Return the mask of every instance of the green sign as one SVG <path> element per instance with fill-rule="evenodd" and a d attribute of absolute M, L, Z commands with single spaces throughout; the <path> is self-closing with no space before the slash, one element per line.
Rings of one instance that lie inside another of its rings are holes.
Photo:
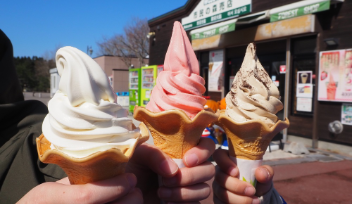
<path fill-rule="evenodd" d="M 205 18 L 189 23 L 183 25 L 184 29 L 187 30 L 193 29 L 193 28 L 205 25 L 211 23 L 216 22 L 227 19 L 242 15 L 249 13 L 250 13 L 251 9 L 251 4 L 250 4 L 237 8 L 221 13 Z"/>
<path fill-rule="evenodd" d="M 273 22 L 287 19 L 308 14 L 314 13 L 327 10 L 330 8 L 330 1 L 322 1 L 324 2 L 320 2 L 312 4 L 305 6 L 300 7 L 288 10 L 273 14 L 271 14 L 270 18 L 270 22 Z"/>
<path fill-rule="evenodd" d="M 191 34 L 192 40 L 197 39 L 201 39 L 209 37 L 216 35 L 225 33 L 230 32 L 235 30 L 235 23 L 229 23 L 229 24 L 217 27 L 202 32 Z"/>

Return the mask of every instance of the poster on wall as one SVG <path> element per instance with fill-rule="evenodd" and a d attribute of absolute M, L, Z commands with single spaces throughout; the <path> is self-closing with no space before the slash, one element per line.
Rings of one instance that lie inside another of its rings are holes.
<path fill-rule="evenodd" d="M 341 123 L 344 124 L 348 125 L 352 125 L 352 104 L 344 104 L 346 103 L 342 104 L 341 115 Z"/>
<path fill-rule="evenodd" d="M 346 49 L 344 50 L 337 50 L 320 52 L 319 75 L 318 100 L 322 101 L 343 102 L 352 102 L 352 49 Z"/>
<path fill-rule="evenodd" d="M 296 109 L 297 111 L 308 112 L 312 112 L 312 98 L 297 98 L 297 104 Z"/>
<path fill-rule="evenodd" d="M 280 74 L 286 74 L 286 65 L 280 65 Z"/>
<path fill-rule="evenodd" d="M 312 71 L 298 71 L 297 74 L 297 80 L 296 97 L 307 98 L 312 98 L 313 89 L 312 82 Z"/>
<path fill-rule="evenodd" d="M 223 66 L 223 50 L 216 50 L 214 51 L 210 51 L 209 54 L 209 63 L 208 86 L 208 91 L 220 92 L 223 82 L 222 76 Z"/>

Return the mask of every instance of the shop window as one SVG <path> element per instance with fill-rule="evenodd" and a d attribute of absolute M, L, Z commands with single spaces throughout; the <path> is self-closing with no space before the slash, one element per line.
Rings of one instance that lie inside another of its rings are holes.
<path fill-rule="evenodd" d="M 316 96 L 314 94 L 315 85 L 315 81 L 316 57 L 316 36 L 309 36 L 311 37 L 300 38 L 292 40 L 292 70 L 291 77 L 292 81 L 291 92 L 291 115 L 313 116 L 314 108 L 314 101 Z"/>
<path fill-rule="evenodd" d="M 199 56 L 200 57 L 199 62 L 200 60 L 200 75 L 204 78 L 205 82 L 206 92 L 204 94 L 206 97 L 208 94 L 208 75 L 209 59 L 209 51 L 204 51 L 206 52 L 201 52 Z"/>

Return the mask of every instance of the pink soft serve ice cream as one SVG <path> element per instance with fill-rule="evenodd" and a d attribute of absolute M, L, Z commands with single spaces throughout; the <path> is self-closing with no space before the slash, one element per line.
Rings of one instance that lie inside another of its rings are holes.
<path fill-rule="evenodd" d="M 153 112 L 158 112 L 175 109 L 183 110 L 190 118 L 195 117 L 199 111 L 203 110 L 206 103 L 206 100 L 201 96 L 205 91 L 205 86 L 204 88 L 205 81 L 199 74 L 199 67 L 197 59 L 186 33 L 180 23 L 175 21 L 172 36 L 165 58 L 164 65 L 164 71 L 160 72 L 158 76 L 156 86 L 153 88 L 150 100 L 146 107 L 149 110 Z"/>

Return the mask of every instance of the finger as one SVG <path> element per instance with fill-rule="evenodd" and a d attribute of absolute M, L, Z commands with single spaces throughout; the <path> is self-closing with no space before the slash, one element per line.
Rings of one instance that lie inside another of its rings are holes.
<path fill-rule="evenodd" d="M 257 196 L 261 196 L 268 192 L 271 188 L 273 184 L 272 184 L 274 173 L 272 167 L 265 165 L 264 166 L 258 167 L 255 172 L 255 176 L 257 180 L 257 184 L 256 187 L 257 191 L 256 194 Z"/>
<path fill-rule="evenodd" d="M 70 181 L 69 181 L 68 177 L 64 177 L 66 178 L 62 178 L 62 179 L 55 182 L 66 185 L 70 185 Z"/>
<path fill-rule="evenodd" d="M 215 182 L 213 184 L 214 203 L 222 203 L 241 204 L 259 204 L 260 202 L 260 200 L 256 197 L 250 197 L 241 195 L 237 195 L 229 191 L 228 191 L 220 186 Z"/>
<path fill-rule="evenodd" d="M 122 197 L 128 193 L 135 186 L 137 181 L 135 175 L 126 173 L 113 178 L 83 185 L 56 185 L 52 190 L 49 186 L 45 189 L 46 193 L 45 195 L 56 199 L 58 203 L 106 203 L 117 199 Z"/>
<path fill-rule="evenodd" d="M 233 177 L 238 177 L 239 175 L 239 171 L 236 164 L 229 158 L 228 151 L 226 150 L 220 149 L 216 149 L 213 155 L 213 158 L 221 170 L 225 173 Z"/>
<path fill-rule="evenodd" d="M 201 184 L 197 184 L 190 186 L 178 188 L 174 188 L 160 187 L 158 190 L 158 195 L 161 200 L 172 202 L 198 202 L 198 201 L 206 199 L 210 194 L 211 189 L 209 185 L 205 183 L 199 183 Z"/>
<path fill-rule="evenodd" d="M 171 177 L 175 175 L 178 171 L 178 167 L 176 163 L 168 156 L 159 149 L 155 147 L 144 143 L 138 147 L 135 151 L 130 161 L 130 163 L 134 163 L 135 164 L 140 165 L 141 168 L 145 168 L 150 169 L 154 172 L 162 176 L 163 177 Z"/>
<path fill-rule="evenodd" d="M 164 186 L 169 187 L 183 186 L 187 186 L 199 183 L 202 183 L 207 181 L 214 177 L 215 173 L 215 169 L 214 165 L 210 162 L 204 162 L 204 163 L 194 167 L 190 168 L 181 168 L 179 172 L 173 177 L 169 178 L 163 178 L 163 182 Z"/>
<path fill-rule="evenodd" d="M 199 144 L 186 152 L 183 159 L 184 164 L 188 167 L 192 167 L 202 163 L 206 161 L 213 153 L 215 149 L 215 144 L 211 139 L 207 138 L 201 138 Z"/>
<path fill-rule="evenodd" d="M 216 184 L 233 193 L 238 195 L 249 196 L 254 196 L 256 191 L 254 187 L 250 184 L 246 182 L 239 180 L 238 178 L 232 177 L 226 174 L 221 171 L 217 171 L 214 182 L 216 182 Z"/>
<path fill-rule="evenodd" d="M 122 198 L 117 200 L 118 201 L 109 202 L 112 204 L 123 204 L 128 203 L 139 204 L 143 204 L 143 196 L 141 190 L 137 188 L 134 188 L 134 189 L 129 192 L 131 193 L 129 193 Z"/>

